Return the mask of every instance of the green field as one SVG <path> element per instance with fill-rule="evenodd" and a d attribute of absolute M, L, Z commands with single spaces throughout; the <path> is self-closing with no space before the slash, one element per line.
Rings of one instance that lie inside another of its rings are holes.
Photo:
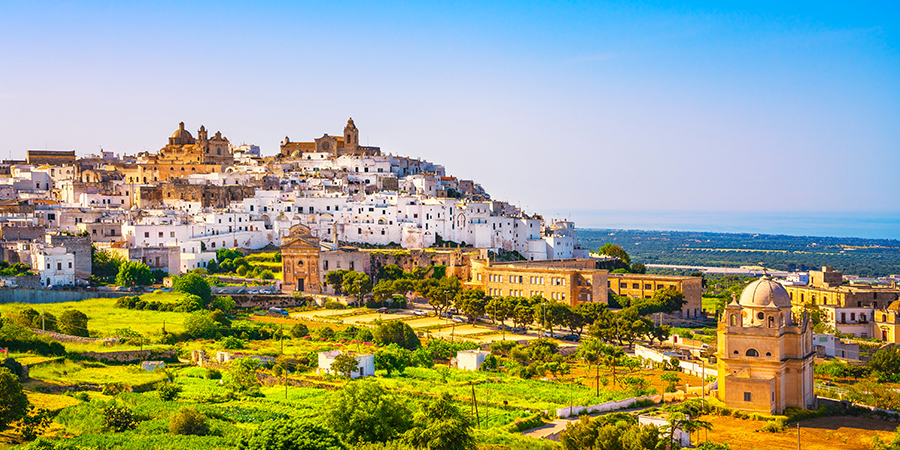
<path fill-rule="evenodd" d="M 146 335 L 160 335 L 164 324 L 168 332 L 183 332 L 184 313 L 134 310 L 115 307 L 116 298 L 98 298 L 73 302 L 57 303 L 31 304 L 9 303 L 0 304 L 0 314 L 22 310 L 29 307 L 41 312 L 42 310 L 52 314 L 58 318 L 65 311 L 71 309 L 77 309 L 88 316 L 88 329 L 102 337 L 116 336 L 116 330 L 127 329 Z M 161 292 L 140 295 L 144 301 L 174 302 L 182 298 L 183 294 L 174 292 L 165 293 Z"/>

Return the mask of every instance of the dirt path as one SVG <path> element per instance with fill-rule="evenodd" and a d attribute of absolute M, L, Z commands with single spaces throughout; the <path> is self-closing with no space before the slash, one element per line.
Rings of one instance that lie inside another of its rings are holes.
<path fill-rule="evenodd" d="M 870 450 L 872 437 L 876 435 L 889 442 L 898 424 L 894 422 L 848 416 L 833 416 L 800 421 L 800 445 L 803 450 Z M 724 442 L 729 444 L 732 450 L 753 450 L 798 449 L 796 424 L 792 424 L 789 429 L 781 433 L 769 433 L 758 431 L 765 422 L 739 419 L 730 417 L 705 416 L 701 419 L 710 421 L 714 425 L 708 436 L 709 440 L 718 443 Z"/>

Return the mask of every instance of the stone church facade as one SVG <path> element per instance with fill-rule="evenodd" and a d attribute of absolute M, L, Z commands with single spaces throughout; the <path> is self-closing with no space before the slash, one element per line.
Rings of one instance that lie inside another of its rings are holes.
<path fill-rule="evenodd" d="M 741 294 L 740 301 L 727 305 L 718 326 L 718 398 L 731 408 L 768 414 L 781 414 L 786 407 L 815 408 L 816 402 L 813 385 L 813 375 L 815 352 L 812 336 L 812 324 L 806 311 L 796 319 L 791 312 L 791 299 L 782 284 L 765 277 L 748 285 Z"/>

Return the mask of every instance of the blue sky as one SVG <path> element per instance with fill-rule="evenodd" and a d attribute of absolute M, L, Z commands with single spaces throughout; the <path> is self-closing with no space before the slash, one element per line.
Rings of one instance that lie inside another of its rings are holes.
<path fill-rule="evenodd" d="M 27 148 L 75 149 L 82 155 L 102 148 L 120 153 L 160 149 L 181 120 L 193 132 L 202 124 L 212 131 L 221 130 L 233 143 L 253 142 L 272 155 L 285 135 L 299 141 L 339 132 L 352 115 L 364 141 L 385 151 L 442 162 L 453 175 L 476 180 L 495 196 L 526 206 L 529 211 L 571 213 L 576 220 L 586 210 L 900 212 L 900 54 L 898 50 L 898 5 L 889 3 L 765 2 L 692 3 L 681 7 L 659 2 L 384 2 L 328 4 L 210 2 L 206 3 L 22 2 L 4 4 L 0 25 L 0 157 L 22 157 Z"/>

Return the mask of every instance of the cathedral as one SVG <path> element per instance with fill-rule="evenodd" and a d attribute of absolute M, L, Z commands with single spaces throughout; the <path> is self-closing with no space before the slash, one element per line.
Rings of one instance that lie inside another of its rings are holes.
<path fill-rule="evenodd" d="M 207 130 L 201 125 L 196 140 L 184 126 L 184 122 L 180 122 L 179 129 L 172 134 L 167 145 L 161 149 L 153 162 L 159 163 L 200 164 L 213 164 L 227 166 L 233 165 L 234 159 L 231 146 L 227 138 L 223 137 L 221 132 L 216 132 L 212 138 L 208 138 Z"/>
<path fill-rule="evenodd" d="M 768 414 L 781 414 L 786 407 L 815 408 L 816 400 L 813 389 L 813 375 L 815 352 L 812 336 L 812 325 L 806 312 L 796 319 L 792 314 L 791 300 L 784 286 L 766 277 L 749 284 L 742 292 L 740 300 L 727 305 L 718 325 L 718 397 L 730 408 Z"/>
<path fill-rule="evenodd" d="M 351 117 L 345 126 L 343 136 L 332 136 L 325 134 L 320 138 L 315 139 L 314 142 L 291 142 L 287 136 L 281 144 L 279 156 L 283 158 L 302 158 L 304 154 L 315 153 L 327 154 L 334 158 L 345 155 L 362 156 L 380 156 L 380 147 L 359 146 L 359 132 Z"/>

